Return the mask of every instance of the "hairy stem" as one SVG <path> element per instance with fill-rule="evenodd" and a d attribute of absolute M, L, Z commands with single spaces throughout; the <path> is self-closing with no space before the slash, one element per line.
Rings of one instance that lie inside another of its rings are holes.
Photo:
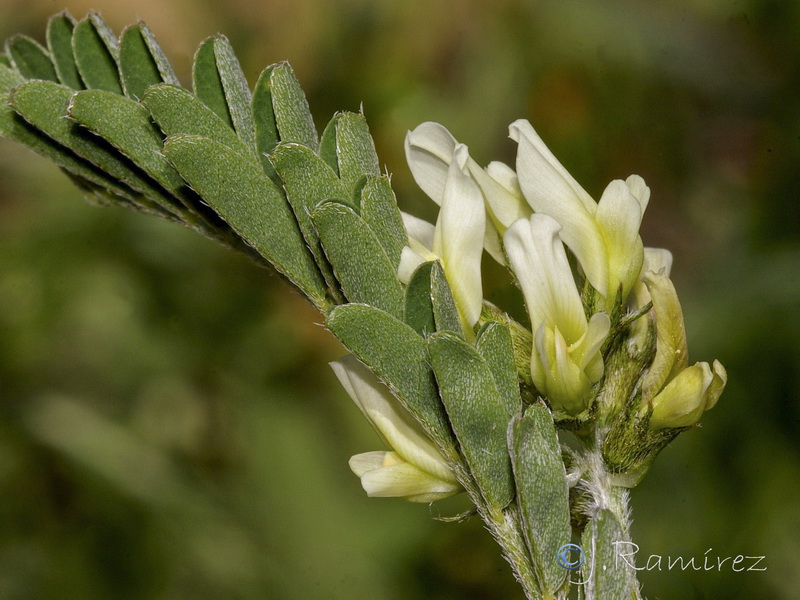
<path fill-rule="evenodd" d="M 587 452 L 584 477 L 579 485 L 585 493 L 583 510 L 589 520 L 589 525 L 592 529 L 591 548 L 583 548 L 592 555 L 593 564 L 585 581 L 584 596 L 586 600 L 603 600 L 608 594 L 609 589 L 617 590 L 618 597 L 633 600 L 642 600 L 639 583 L 636 578 L 636 571 L 633 567 L 633 556 L 624 551 L 633 546 L 630 532 L 631 524 L 628 489 L 614 484 L 612 474 L 608 472 L 598 446 Z M 613 516 L 613 520 L 600 523 L 609 513 Z"/>

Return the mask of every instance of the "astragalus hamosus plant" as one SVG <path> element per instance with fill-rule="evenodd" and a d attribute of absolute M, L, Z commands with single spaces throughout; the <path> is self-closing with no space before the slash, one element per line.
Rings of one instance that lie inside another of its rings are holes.
<path fill-rule="evenodd" d="M 630 542 L 628 490 L 639 482 L 658 453 L 678 434 L 692 427 L 716 403 L 727 381 L 719 362 L 689 364 L 681 309 L 670 275 L 672 259 L 667 250 L 645 248 L 638 232 L 651 192 L 640 176 L 610 182 L 596 201 L 559 163 L 527 120 L 514 121 L 508 131 L 518 147 L 515 169 L 495 161 L 483 169 L 441 124 L 424 123 L 406 135 L 405 148 L 410 170 L 422 190 L 440 207 L 436 224 L 399 212 L 388 176 L 382 174 L 363 114 L 337 113 L 319 138 L 302 91 L 288 63 L 266 68 L 251 91 L 225 37 L 206 39 L 195 55 L 192 92 L 181 86 L 150 30 L 142 23 L 126 28 L 118 40 L 95 13 L 78 22 L 62 13 L 49 22 L 46 47 L 23 35 L 10 39 L 0 60 L 0 133 L 52 159 L 95 202 L 142 211 L 189 226 L 272 267 L 323 313 L 326 325 L 350 353 L 332 365 L 334 373 L 376 431 L 385 448 L 353 456 L 349 464 L 369 495 L 427 503 L 465 492 L 510 563 L 528 598 L 565 598 L 577 584 L 584 599 L 640 598 L 640 592 L 630 560 L 618 561 L 616 542 Z M 520 324 L 482 297 L 481 261 L 498 260 L 524 297 L 529 322 Z"/>

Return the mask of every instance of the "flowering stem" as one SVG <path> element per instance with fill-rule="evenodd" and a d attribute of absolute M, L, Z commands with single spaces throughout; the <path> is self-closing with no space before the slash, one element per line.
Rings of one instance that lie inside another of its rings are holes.
<path fill-rule="evenodd" d="M 598 445 L 585 453 L 584 476 L 578 485 L 585 495 L 583 510 L 589 520 L 583 539 L 583 547 L 588 556 L 586 561 L 584 596 L 585 600 L 600 600 L 610 596 L 642 600 L 640 585 L 637 580 L 632 558 L 625 552 L 625 558 L 621 558 L 624 550 L 632 546 L 630 530 L 631 523 L 628 488 L 613 484 L 613 475 L 607 469 Z"/>

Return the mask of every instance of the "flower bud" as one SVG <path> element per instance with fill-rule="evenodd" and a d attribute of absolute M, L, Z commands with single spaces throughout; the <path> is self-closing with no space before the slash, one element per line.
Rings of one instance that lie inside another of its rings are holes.
<path fill-rule="evenodd" d="M 700 362 L 683 370 L 665 386 L 663 390 L 654 397 L 651 403 L 653 410 L 650 422 L 651 429 L 688 427 L 697 423 L 704 412 L 715 405 L 727 382 L 727 373 L 719 361 L 715 360 L 712 369 L 707 362 Z"/>

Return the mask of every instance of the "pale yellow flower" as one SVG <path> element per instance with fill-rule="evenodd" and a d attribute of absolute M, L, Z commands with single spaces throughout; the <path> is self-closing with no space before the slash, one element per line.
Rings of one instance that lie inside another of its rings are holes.
<path fill-rule="evenodd" d="M 566 170 L 547 147 L 527 120 L 517 120 L 509 128 L 511 138 L 518 142 L 516 169 L 520 187 L 525 198 L 533 211 L 551 216 L 562 226 L 561 238 L 575 255 L 591 285 L 605 298 L 605 310 L 610 311 L 613 307 L 619 291 L 624 302 L 639 275 L 643 260 L 643 246 L 639 233 L 642 217 L 649 200 L 650 191 L 640 176 L 632 175 L 626 180 L 613 180 L 606 188 L 597 203 Z"/>
<path fill-rule="evenodd" d="M 352 471 L 361 478 L 362 486 L 370 497 L 398 497 L 414 502 L 432 502 L 461 492 L 462 488 L 442 455 L 425 433 L 417 421 L 397 400 L 383 383 L 367 368 L 351 355 L 330 364 L 344 388 L 384 442 L 392 450 L 369 452 L 355 455 L 348 461 Z"/>
<path fill-rule="evenodd" d="M 409 245 L 402 251 L 398 274 L 399 279 L 407 283 L 416 268 L 425 261 L 440 260 L 465 330 L 470 331 L 479 318 L 483 303 L 481 271 L 481 261 L 486 223 L 486 218 L 482 194 L 476 183 L 466 173 L 466 164 L 469 158 L 466 146 L 456 144 L 440 186 L 429 187 L 425 192 L 439 194 L 436 198 L 440 208 L 437 223 L 433 226 L 418 218 L 404 215 L 404 220 L 409 236 Z"/>
<path fill-rule="evenodd" d="M 559 234 L 561 227 L 553 218 L 543 214 L 534 214 L 528 219 L 521 219 L 510 227 L 503 238 L 511 268 L 516 276 L 524 296 L 534 337 L 531 359 L 531 374 L 535 387 L 550 400 L 552 406 L 571 414 L 577 414 L 586 408 L 591 386 L 602 378 L 604 370 L 600 349 L 609 332 L 610 322 L 606 313 L 598 313 L 587 319 Z"/>

